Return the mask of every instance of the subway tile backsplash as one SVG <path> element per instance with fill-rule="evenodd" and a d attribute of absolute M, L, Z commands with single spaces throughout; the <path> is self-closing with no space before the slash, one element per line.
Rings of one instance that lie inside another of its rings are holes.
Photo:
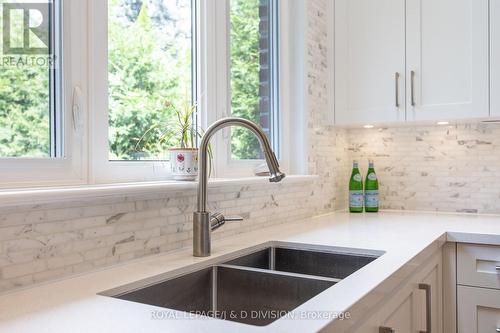
<path fill-rule="evenodd" d="M 130 197 L 119 199 L 95 198 L 93 205 L 86 202 L 63 203 L 60 208 L 56 204 L 2 208 L 0 218 L 0 292 L 69 275 L 87 271 L 141 257 L 192 245 L 192 213 L 195 208 L 196 194 L 194 189 L 145 197 Z M 233 185 L 211 189 L 209 195 L 209 208 L 230 215 L 243 215 L 245 222 L 229 223 L 212 235 L 214 240 L 276 224 L 284 223 L 312 216 L 323 211 L 313 189 L 317 186 L 310 180 L 279 184 L 257 184 L 238 186 Z"/>
<path fill-rule="evenodd" d="M 455 212 L 474 213 L 500 213 L 500 124 L 492 123 L 470 123 L 448 126 L 420 126 L 374 129 L 352 129 L 345 132 L 347 145 L 344 151 L 349 160 L 358 159 L 365 173 L 369 158 L 376 162 L 376 171 L 381 183 L 381 207 L 388 209 L 398 209 Z"/>

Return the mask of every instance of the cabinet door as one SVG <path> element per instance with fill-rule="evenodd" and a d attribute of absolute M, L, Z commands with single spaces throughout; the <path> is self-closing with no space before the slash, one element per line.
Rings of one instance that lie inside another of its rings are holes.
<path fill-rule="evenodd" d="M 439 253 L 431 258 L 428 263 L 419 268 L 406 284 L 385 302 L 382 303 L 376 313 L 364 321 L 358 326 L 354 328 L 351 332 L 360 333 L 383 333 L 388 332 L 404 333 L 425 332 L 429 330 L 427 324 L 429 319 L 430 329 L 431 332 L 443 332 L 442 317 L 442 255 L 440 251 Z"/>
<path fill-rule="evenodd" d="M 419 284 L 420 300 L 420 311 L 416 311 L 422 314 L 419 317 L 419 323 L 420 331 L 427 332 L 427 331 L 434 332 L 442 332 L 442 274 L 440 265 L 436 265 L 426 277 L 422 279 Z"/>
<path fill-rule="evenodd" d="M 382 327 L 388 328 L 385 331 L 388 333 L 392 331 L 396 332 L 407 333 L 415 332 L 417 328 L 417 322 L 418 318 L 415 314 L 417 313 L 416 306 L 417 308 L 417 299 L 416 290 L 413 290 L 395 309 L 395 311 L 388 316 L 387 319 L 382 322 Z M 379 330 L 385 333 L 383 329 Z"/>
<path fill-rule="evenodd" d="M 419 320 L 419 304 L 418 291 L 415 287 L 415 283 L 410 283 L 394 295 L 391 299 L 384 303 L 379 311 L 373 316 L 364 321 L 360 326 L 353 330 L 353 332 L 360 333 L 389 333 L 393 332 L 402 333 L 409 333 L 417 331 Z"/>
<path fill-rule="evenodd" d="M 464 118 L 483 118 L 489 116 L 488 51 L 488 0 L 407 0 L 407 114 L 409 120 L 448 120 Z"/>
<path fill-rule="evenodd" d="M 370 124 L 384 122 L 405 121 L 405 94 L 404 90 L 405 80 L 404 76 L 405 68 L 405 7 L 404 0 L 335 0 L 335 124 L 341 125 Z"/>
<path fill-rule="evenodd" d="M 491 332 L 495 333 L 500 331 L 500 290 L 472 287 L 458 286 L 457 294 L 458 308 L 458 333 L 486 333 Z"/>
<path fill-rule="evenodd" d="M 491 115 L 496 118 L 500 117 L 500 0 L 490 0 L 490 21 L 491 26 L 490 30 L 491 52 L 491 85 L 490 89 L 491 103 Z"/>

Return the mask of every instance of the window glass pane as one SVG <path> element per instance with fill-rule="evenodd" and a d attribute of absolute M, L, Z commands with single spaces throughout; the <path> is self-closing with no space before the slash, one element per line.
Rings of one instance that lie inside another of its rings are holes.
<path fill-rule="evenodd" d="M 277 50 L 275 6 L 275 0 L 230 0 L 230 28 L 231 82 L 231 105 L 232 115 L 245 118 L 260 124 L 277 150 L 277 111 L 277 91 L 276 58 Z M 231 154 L 233 159 L 259 159 L 263 158 L 257 138 L 248 130 L 240 128 L 233 128 L 231 138 Z"/>
<path fill-rule="evenodd" d="M 109 140 L 110 146 L 109 159 L 114 160 L 162 160 L 168 156 L 165 152 L 167 148 L 178 144 L 176 137 L 163 136 L 176 126 L 175 109 L 179 109 L 191 104 L 192 58 L 191 54 L 192 34 L 191 19 L 192 11 L 191 0 L 109 0 L 109 109 Z"/>
<path fill-rule="evenodd" d="M 55 100 L 57 79 L 56 74 L 59 68 L 56 64 L 61 58 L 56 56 L 56 52 L 59 47 L 57 36 L 59 32 L 55 31 L 59 24 L 58 13 L 59 1 L 6 1 L 0 0 L 0 44 L 1 48 L 0 61 L 0 157 L 14 157 L 37 158 L 57 157 L 55 146 L 62 143 L 56 141 L 56 134 L 59 121 L 55 119 L 57 113 Z M 24 16 L 30 19 L 24 21 Z"/>

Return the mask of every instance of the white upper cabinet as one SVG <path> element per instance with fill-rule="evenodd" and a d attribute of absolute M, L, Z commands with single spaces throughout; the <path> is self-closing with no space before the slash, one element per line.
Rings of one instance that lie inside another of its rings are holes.
<path fill-rule="evenodd" d="M 492 115 L 500 116 L 500 0 L 335 0 L 335 68 L 335 125 L 352 125 L 414 121 L 430 121 L 486 118 L 490 116 L 490 83 L 491 93 Z M 489 52 L 489 30 L 491 30 L 491 56 Z M 489 5 L 490 1 L 492 19 L 489 27 Z M 489 57 L 491 57 L 491 82 L 489 78 Z"/>
<path fill-rule="evenodd" d="M 335 121 L 336 125 L 368 124 L 376 122 L 384 122 L 405 121 L 405 22 L 404 18 L 405 8 L 404 0 L 335 0 Z"/>
<path fill-rule="evenodd" d="M 491 115 L 496 118 L 500 117 L 500 0 L 490 0 L 490 8 L 491 14 L 490 18 L 491 26 L 490 30 L 491 52 L 491 85 L 490 89 L 491 103 Z"/>
<path fill-rule="evenodd" d="M 489 116 L 488 51 L 488 0 L 407 0 L 407 109 L 408 120 L 444 120 L 466 118 L 483 118 Z"/>

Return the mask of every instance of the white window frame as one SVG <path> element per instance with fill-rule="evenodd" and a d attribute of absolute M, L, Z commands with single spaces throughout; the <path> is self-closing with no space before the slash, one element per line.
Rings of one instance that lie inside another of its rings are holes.
<path fill-rule="evenodd" d="M 109 161 L 109 116 L 108 107 L 109 103 L 108 88 L 108 0 L 90 0 L 91 4 L 90 25 L 92 30 L 90 41 L 91 45 L 90 58 L 91 78 L 90 83 L 92 111 L 93 110 L 91 122 L 92 134 L 91 165 L 90 180 L 95 183 L 108 183 L 134 181 L 142 181 L 163 180 L 171 178 L 170 173 L 169 163 L 164 161 Z"/>
<path fill-rule="evenodd" d="M 109 161 L 108 134 L 108 102 L 107 35 L 108 27 L 107 0 L 62 0 L 63 4 L 63 85 L 62 89 L 64 120 L 64 157 L 43 159 L 15 158 L 0 159 L 0 171 L 2 175 L 0 189 L 26 187 L 118 183 L 165 180 L 171 180 L 169 163 L 162 161 L 133 162 L 121 161 Z M 226 115 L 230 105 L 228 90 L 229 81 L 228 32 L 229 0 L 196 0 L 197 20 L 194 25 L 196 36 L 196 87 L 198 106 L 198 123 L 203 128 Z M 293 141 L 300 145 L 306 139 L 302 132 L 305 128 L 302 117 L 306 104 L 297 105 L 295 99 L 291 100 L 298 90 L 303 94 L 304 73 L 303 68 L 304 55 L 294 55 L 295 51 L 304 52 L 291 38 L 297 19 L 290 1 L 280 0 L 280 53 L 279 93 L 280 107 L 280 165 L 285 172 L 299 174 L 304 163 L 302 153 L 299 157 L 294 147 L 294 160 L 289 163 Z M 212 141 L 215 153 L 215 176 L 220 178 L 252 176 L 255 167 L 265 161 L 231 161 L 227 142 L 222 141 L 222 135 L 218 134 Z M 293 114 L 289 111 L 293 105 Z M 303 82 L 296 85 L 292 82 Z"/>
<path fill-rule="evenodd" d="M 85 58 L 87 33 L 82 13 L 86 13 L 86 5 L 84 1 L 73 1 L 61 0 L 62 22 L 61 32 L 62 48 L 62 84 L 57 92 L 61 99 L 60 103 L 64 137 L 62 149 L 60 152 L 62 157 L 50 158 L 0 158 L 0 171 L 2 175 L 1 188 L 44 186 L 83 184 L 87 182 L 87 167 L 85 163 L 87 159 L 87 129 L 86 124 L 87 104 L 84 97 L 86 93 L 86 75 L 87 71 Z"/>
<path fill-rule="evenodd" d="M 211 41 L 207 46 L 210 50 L 207 55 L 214 58 L 207 61 L 213 65 L 207 69 L 207 76 L 212 77 L 211 85 L 206 88 L 215 87 L 213 94 L 205 94 L 210 101 L 208 103 L 211 107 L 207 113 L 204 126 L 224 117 L 230 116 L 231 103 L 230 60 L 230 22 L 229 18 L 230 12 L 230 0 L 209 0 L 205 3 L 210 6 L 213 14 L 206 17 L 208 28 L 214 32 Z M 291 74 L 287 70 L 291 61 L 289 52 L 291 46 L 288 33 L 290 10 L 289 1 L 281 0 L 278 8 L 279 24 L 278 42 L 279 48 L 278 57 L 272 60 L 279 62 L 279 70 L 277 76 L 279 81 L 277 94 L 279 102 L 278 117 L 278 122 L 273 130 L 279 132 L 276 136 L 280 148 L 279 161 L 282 169 L 289 173 L 289 146 L 285 144 L 289 139 L 289 125 L 290 120 L 288 99 L 290 87 L 287 83 Z M 252 160 L 233 160 L 231 154 L 230 129 L 224 129 L 221 134 L 217 134 L 213 140 L 214 154 L 215 176 L 220 178 L 253 176 L 255 168 L 266 161 L 262 159 Z"/>
<path fill-rule="evenodd" d="M 90 64 L 92 71 L 92 109 L 94 113 L 92 120 L 92 165 L 91 179 L 97 183 L 113 182 L 166 180 L 171 179 L 169 162 L 161 161 L 109 161 L 108 128 L 107 44 L 107 1 L 92 0 L 92 10 L 91 57 Z M 203 129 L 215 121 L 228 115 L 230 105 L 229 84 L 228 26 L 229 0 L 197 0 L 196 5 L 197 11 L 196 32 L 196 53 L 194 66 L 197 70 L 196 77 L 196 87 L 198 106 L 198 121 Z M 229 141 L 222 138 L 228 134 L 219 134 L 213 139 L 215 174 L 216 177 L 236 177 L 251 176 L 255 167 L 262 164 L 264 160 L 235 161 L 230 158 Z M 280 47 L 286 47 L 287 43 L 283 35 L 286 30 L 288 7 L 283 3 L 280 7 Z M 285 110 L 286 103 L 281 103 L 279 125 L 280 142 L 285 142 L 288 134 L 286 123 L 288 116 Z M 280 156 L 280 163 L 285 171 L 288 167 L 288 152 L 285 145 L 281 145 Z M 287 98 L 287 86 L 280 84 L 279 99 L 283 101 Z M 280 52 L 280 63 L 287 65 L 286 52 Z M 279 78 L 281 82 L 286 82 L 284 70 L 280 70 Z"/>

